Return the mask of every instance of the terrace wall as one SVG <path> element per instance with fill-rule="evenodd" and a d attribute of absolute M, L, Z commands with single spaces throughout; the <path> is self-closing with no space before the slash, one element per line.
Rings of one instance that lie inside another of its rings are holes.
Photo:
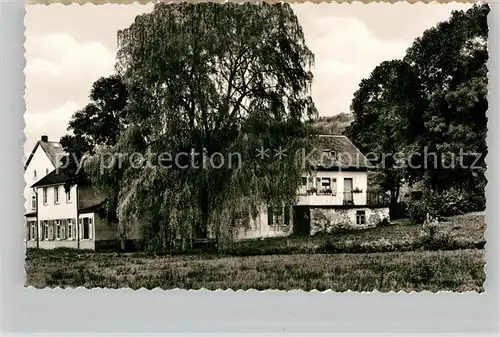
<path fill-rule="evenodd" d="M 385 219 L 389 220 L 389 207 L 371 208 L 365 208 L 361 207 L 357 208 L 331 208 L 311 207 L 311 213 L 310 234 L 313 235 L 317 233 L 328 233 L 340 229 L 362 229 L 374 227 L 376 226 Z M 364 223 L 357 222 L 357 212 L 364 212 L 365 216 L 365 220 Z"/>

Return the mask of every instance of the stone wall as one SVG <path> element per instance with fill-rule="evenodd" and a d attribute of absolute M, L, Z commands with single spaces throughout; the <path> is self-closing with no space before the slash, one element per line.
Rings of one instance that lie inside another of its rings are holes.
<path fill-rule="evenodd" d="M 382 208 L 329 208 L 311 207 L 311 215 L 310 234 L 313 235 L 317 233 L 329 233 L 341 229 L 362 229 L 374 227 L 376 226 L 385 219 L 389 220 L 389 211 L 388 207 Z M 365 224 L 356 224 L 356 215 L 357 211 L 365 211 Z"/>

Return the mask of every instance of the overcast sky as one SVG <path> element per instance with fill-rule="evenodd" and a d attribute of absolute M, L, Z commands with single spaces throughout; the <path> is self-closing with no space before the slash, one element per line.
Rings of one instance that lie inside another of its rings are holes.
<path fill-rule="evenodd" d="M 138 14 L 151 11 L 154 6 L 137 4 L 117 5 L 75 5 L 28 5 L 25 19 L 26 33 L 26 95 L 26 151 L 30 151 L 42 134 L 48 135 L 50 140 L 57 140 L 66 133 L 67 124 L 72 114 L 87 104 L 89 91 L 93 82 L 100 77 L 112 74 L 117 50 L 116 37 L 117 31 L 130 25 Z M 376 65 L 385 60 L 401 58 L 414 39 L 422 34 L 424 30 L 449 17 L 452 10 L 469 8 L 471 4 L 409 4 L 404 2 L 395 4 L 378 3 L 368 4 L 296 4 L 293 8 L 303 28 L 307 45 L 315 55 L 315 65 L 312 95 L 320 115 L 331 115 L 349 111 L 350 101 L 361 79 L 367 77 Z"/>

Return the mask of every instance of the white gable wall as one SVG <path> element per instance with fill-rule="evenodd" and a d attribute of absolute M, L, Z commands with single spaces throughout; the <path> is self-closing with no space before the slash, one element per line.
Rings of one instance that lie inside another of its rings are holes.
<path fill-rule="evenodd" d="M 313 185 L 312 187 L 308 181 L 307 187 L 302 186 L 299 188 L 297 205 L 308 205 L 323 206 L 342 205 L 345 190 L 344 185 L 344 179 L 352 179 L 353 183 L 352 189 L 361 189 L 362 193 L 352 195 L 355 204 L 366 204 L 367 180 L 368 172 L 360 171 L 319 171 L 310 173 L 313 180 Z M 316 187 L 316 177 L 323 178 L 332 178 L 336 179 L 336 189 L 332 191 L 335 195 L 323 195 L 317 194 L 311 195 L 307 195 L 307 188 Z"/>
<path fill-rule="evenodd" d="M 38 231 L 40 240 L 39 245 L 40 248 L 51 249 L 58 247 L 78 248 L 78 244 L 76 240 L 76 236 L 73 233 L 73 238 L 70 240 L 44 240 L 43 231 L 44 221 L 54 220 L 73 219 L 73 226 L 75 226 L 78 220 L 77 205 L 77 186 L 75 185 L 70 188 L 70 200 L 67 200 L 63 184 L 60 185 L 43 187 L 37 187 L 38 211 Z M 55 203 L 55 190 L 58 187 L 59 195 L 59 202 Z M 47 192 L 47 202 L 44 204 L 44 192 L 45 188 Z"/>
<path fill-rule="evenodd" d="M 24 191 L 25 203 L 25 213 L 35 212 L 36 210 L 32 208 L 31 203 L 32 195 L 34 195 L 33 189 L 30 187 L 35 183 L 55 169 L 55 167 L 50 160 L 41 146 L 38 146 L 29 164 L 24 173 L 24 177 L 26 184 Z M 36 179 L 34 173 L 36 170 Z"/>
<path fill-rule="evenodd" d="M 76 218 L 77 214 L 77 186 L 75 185 L 70 188 L 70 200 L 66 202 L 66 193 L 63 185 L 56 185 L 58 186 L 39 187 L 37 188 L 38 200 L 38 221 L 57 219 Z M 55 198 L 55 188 L 58 188 L 59 192 L 59 202 L 55 204 L 54 196 Z M 47 203 L 44 203 L 43 192 L 45 188 L 47 191 Z"/>

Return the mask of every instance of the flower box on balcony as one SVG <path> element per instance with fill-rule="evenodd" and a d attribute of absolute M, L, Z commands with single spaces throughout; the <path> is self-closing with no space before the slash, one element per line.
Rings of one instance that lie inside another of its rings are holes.
<path fill-rule="evenodd" d="M 307 190 L 307 195 L 312 195 L 316 193 L 317 191 L 317 189 L 316 188 L 312 188 Z"/>
<path fill-rule="evenodd" d="M 320 189 L 319 194 L 324 195 L 332 195 L 332 190 L 330 189 L 323 189 L 325 190 L 321 190 Z"/>

